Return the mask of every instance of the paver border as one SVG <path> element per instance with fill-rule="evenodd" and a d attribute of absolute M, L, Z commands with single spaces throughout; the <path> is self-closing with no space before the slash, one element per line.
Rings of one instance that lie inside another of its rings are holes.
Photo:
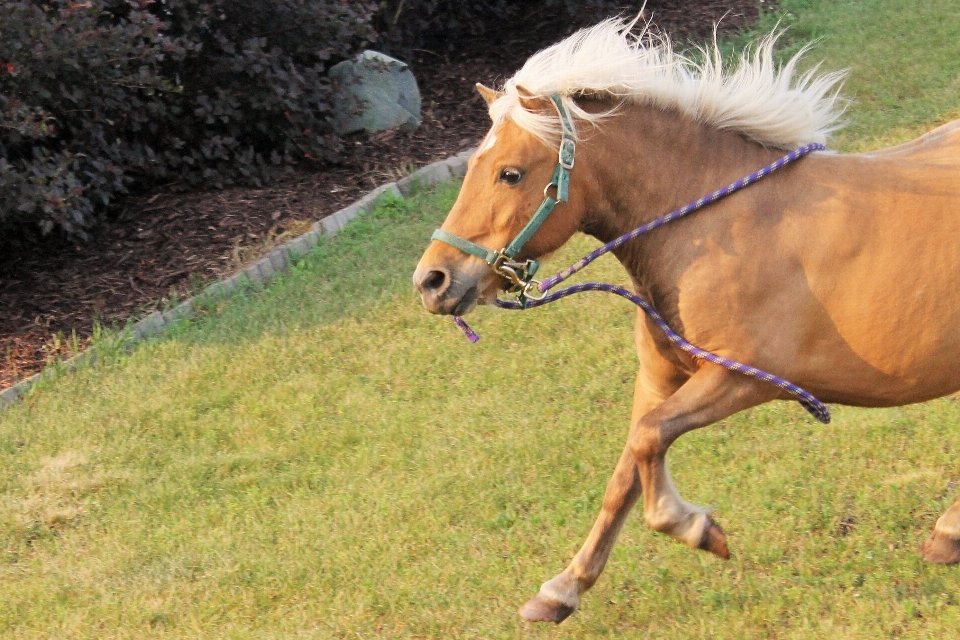
<path fill-rule="evenodd" d="M 402 198 L 408 196 L 417 188 L 432 187 L 465 175 L 468 159 L 476 149 L 472 148 L 443 160 L 429 164 L 398 181 L 380 186 L 346 207 L 314 223 L 309 231 L 277 247 L 252 264 L 232 275 L 209 285 L 199 294 L 164 312 L 155 311 L 142 318 L 131 326 L 127 344 L 131 346 L 159 334 L 168 323 L 193 316 L 195 305 L 203 299 L 215 299 L 231 293 L 244 281 L 265 284 L 281 273 L 286 272 L 294 261 L 308 253 L 319 241 L 322 236 L 331 237 L 336 235 L 349 221 L 369 211 L 374 203 L 387 192 Z M 92 346 L 67 361 L 52 365 L 0 392 L 0 411 L 19 401 L 40 381 L 74 371 L 82 365 L 96 362 L 96 348 Z"/>

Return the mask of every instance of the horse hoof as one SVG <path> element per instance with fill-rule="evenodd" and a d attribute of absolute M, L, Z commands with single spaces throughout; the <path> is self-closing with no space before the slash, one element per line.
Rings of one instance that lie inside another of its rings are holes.
<path fill-rule="evenodd" d="M 572 614 L 575 608 L 570 606 L 547 600 L 539 594 L 531 599 L 520 608 L 519 615 L 525 620 L 533 622 L 550 622 L 559 623 Z"/>
<path fill-rule="evenodd" d="M 714 554 L 724 559 L 730 559 L 730 554 L 726 539 L 726 535 L 722 529 L 712 518 L 708 518 L 708 522 L 700 543 L 697 548 Z"/>
<path fill-rule="evenodd" d="M 942 564 L 952 564 L 960 562 L 960 540 L 956 540 L 936 531 L 935 530 L 923 544 L 920 551 L 921 556 L 926 560 L 930 562 Z"/>

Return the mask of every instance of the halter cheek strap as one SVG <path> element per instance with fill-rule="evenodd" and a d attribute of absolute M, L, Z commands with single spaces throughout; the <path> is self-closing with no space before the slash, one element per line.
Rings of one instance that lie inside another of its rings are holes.
<path fill-rule="evenodd" d="M 491 266 L 495 272 L 504 277 L 512 284 L 511 292 L 520 294 L 521 298 L 539 299 L 542 295 L 537 289 L 538 282 L 532 279 L 539 267 L 539 262 L 535 260 L 519 262 L 514 259 L 547 218 L 558 203 L 566 203 L 568 199 L 570 170 L 574 167 L 576 146 L 570 115 L 560 96 L 555 94 L 550 96 L 560 118 L 562 128 L 558 162 L 552 178 L 544 189 L 544 199 L 527 223 L 508 245 L 499 251 L 493 251 L 442 229 L 436 229 L 430 239 L 448 244 L 468 254 L 479 258 Z M 552 188 L 556 190 L 556 199 L 546 194 Z"/>

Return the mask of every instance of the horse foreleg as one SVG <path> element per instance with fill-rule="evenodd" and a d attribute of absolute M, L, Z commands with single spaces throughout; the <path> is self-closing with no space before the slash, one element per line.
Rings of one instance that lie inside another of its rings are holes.
<path fill-rule="evenodd" d="M 519 613 L 524 619 L 531 621 L 560 622 L 570 615 L 578 606 L 580 595 L 592 586 L 601 573 L 627 515 L 640 494 L 640 484 L 633 457 L 629 450 L 625 450 L 621 456 L 613 475 L 606 488 L 601 512 L 583 546 L 563 572 L 543 584 L 537 594 L 520 608 Z"/>
<path fill-rule="evenodd" d="M 950 564 L 960 562 L 960 497 L 937 522 L 933 532 L 921 547 L 921 556 L 926 560 L 937 563 Z"/>
<path fill-rule="evenodd" d="M 713 423 L 740 411 L 772 399 L 777 393 L 763 383 L 712 365 L 705 365 L 668 400 L 642 418 L 630 441 L 630 448 L 636 460 L 640 479 L 643 487 L 645 520 L 654 530 L 665 533 L 691 547 L 706 550 L 724 558 L 730 557 L 725 534 L 711 517 L 708 510 L 688 503 L 681 499 L 669 475 L 665 458 L 667 450 L 676 439 L 687 432 Z"/>
<path fill-rule="evenodd" d="M 575 610 L 579 602 L 579 597 L 595 583 L 603 569 L 622 526 L 641 493 L 641 487 L 634 456 L 630 448 L 628 440 L 605 491 L 601 511 L 582 547 L 564 571 L 542 585 L 538 594 L 522 606 L 519 612 L 525 620 L 536 621 L 561 622 Z M 637 377 L 633 408 L 631 437 L 640 418 L 659 404 L 680 385 L 667 382 L 654 383 L 649 380 L 651 367 L 645 367 Z"/>
<path fill-rule="evenodd" d="M 527 620 L 561 622 L 577 608 L 581 595 L 593 585 L 602 571 L 628 513 L 642 492 L 645 498 L 645 518 L 655 529 L 666 532 L 693 547 L 704 548 L 726 556 L 725 536 L 705 511 L 681 500 L 666 471 L 665 454 L 671 443 L 685 432 L 710 424 L 742 410 L 773 398 L 776 392 L 756 381 L 712 365 L 705 365 L 674 393 L 661 402 L 662 395 L 646 391 L 642 371 L 638 379 L 634 409 L 633 424 L 627 444 L 605 492 L 602 510 L 582 548 L 563 572 L 542 585 L 539 593 L 520 609 L 520 615 Z"/>

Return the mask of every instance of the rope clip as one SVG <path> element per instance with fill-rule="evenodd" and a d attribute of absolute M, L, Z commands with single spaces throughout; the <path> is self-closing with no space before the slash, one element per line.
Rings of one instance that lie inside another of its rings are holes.
<path fill-rule="evenodd" d="M 521 304 L 526 300 L 541 300 L 546 294 L 539 291 L 540 281 L 532 279 L 539 268 L 539 262 L 535 260 L 517 261 L 511 260 L 504 250 L 497 252 L 494 262 L 490 265 L 496 273 L 508 280 L 511 286 L 505 291 L 509 294 L 516 294 Z"/>

